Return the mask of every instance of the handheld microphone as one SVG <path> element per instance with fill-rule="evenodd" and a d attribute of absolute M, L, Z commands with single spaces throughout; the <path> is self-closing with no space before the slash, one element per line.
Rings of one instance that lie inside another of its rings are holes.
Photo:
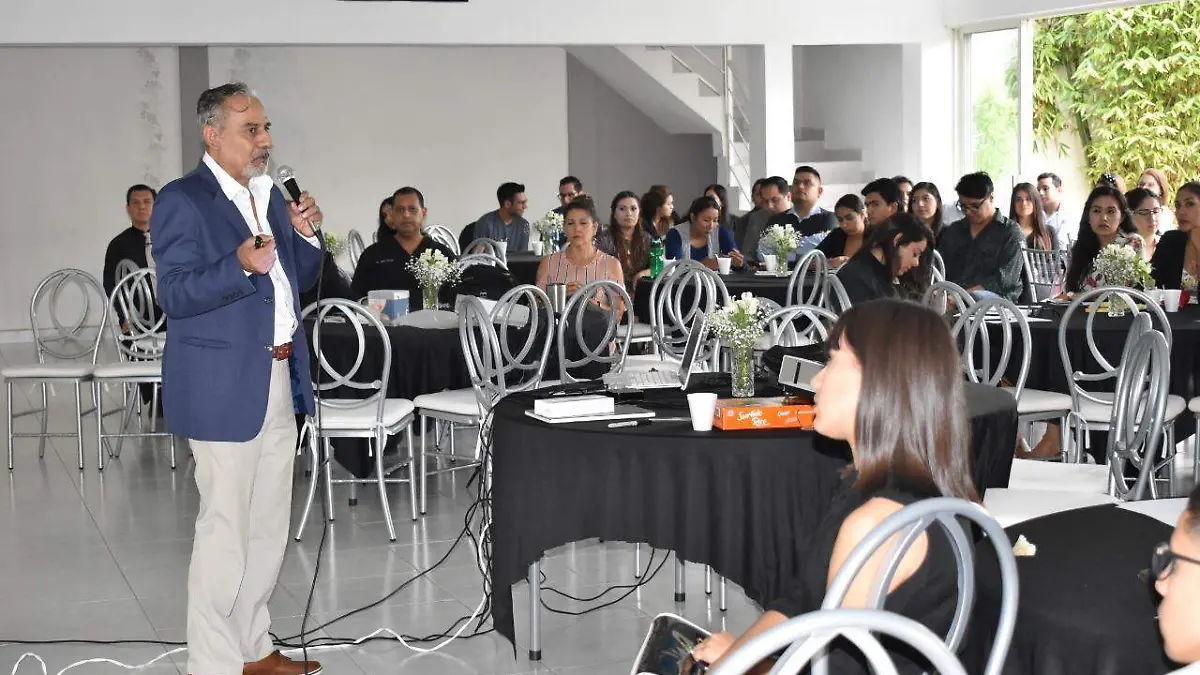
<path fill-rule="evenodd" d="M 290 166 L 282 165 L 277 169 L 276 176 L 277 180 L 284 188 L 288 193 L 294 203 L 298 205 L 301 199 L 301 191 L 296 180 L 294 171 Z M 321 230 L 320 223 L 313 223 L 309 223 L 315 234 L 319 234 Z"/>

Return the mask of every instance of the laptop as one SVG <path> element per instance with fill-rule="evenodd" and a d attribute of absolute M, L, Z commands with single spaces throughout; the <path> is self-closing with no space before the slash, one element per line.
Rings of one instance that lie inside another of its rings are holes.
<path fill-rule="evenodd" d="M 781 386 L 806 392 L 810 394 L 815 393 L 811 383 L 817 374 L 824 368 L 824 364 L 811 360 L 788 355 L 783 358 L 778 380 Z"/>
<path fill-rule="evenodd" d="M 657 370 L 645 372 L 622 372 L 606 374 L 602 381 L 608 390 L 635 390 L 677 388 L 686 390 L 707 328 L 707 315 L 702 315 L 693 322 L 677 373 L 666 370 Z"/>

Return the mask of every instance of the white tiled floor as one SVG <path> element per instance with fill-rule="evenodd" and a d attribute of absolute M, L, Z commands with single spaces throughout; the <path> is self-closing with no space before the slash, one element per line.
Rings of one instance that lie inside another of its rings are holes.
<path fill-rule="evenodd" d="M 119 459 L 96 471 L 94 439 L 85 438 L 86 470 L 77 470 L 74 439 L 51 439 L 44 460 L 38 460 L 36 439 L 17 439 L 16 468 L 0 486 L 0 672 L 8 673 L 21 655 L 29 650 L 46 659 L 50 674 L 83 659 L 106 658 L 139 665 L 171 648 L 152 645 L 15 645 L 4 640 L 92 639 L 183 640 L 186 620 L 186 576 L 198 499 L 186 446 L 180 446 L 178 470 L 170 471 L 164 443 L 128 443 Z M 317 652 L 329 674 L 373 673 L 444 674 L 552 672 L 564 675 L 619 675 L 627 672 L 653 615 L 672 610 L 713 629 L 744 630 L 758 614 L 736 587 L 730 586 L 728 614 L 717 612 L 716 599 L 704 596 L 701 566 L 688 565 L 688 602 L 677 606 L 672 600 L 672 562 L 642 589 L 617 605 L 574 618 L 543 611 L 543 662 L 531 663 L 526 656 L 528 610 L 524 583 L 515 587 L 518 650 L 494 634 L 455 641 L 437 653 L 418 655 L 393 641 Z M 358 507 L 347 506 L 345 489 L 335 490 L 336 522 L 331 525 L 308 626 L 325 622 L 349 610 L 375 602 L 443 556 L 460 530 L 467 505 L 466 472 L 432 481 L 428 515 L 414 524 L 407 519 L 409 492 L 403 485 L 389 488 L 398 540 L 389 545 L 375 488 L 361 489 Z M 439 633 L 473 610 L 482 596 L 482 581 L 465 538 L 445 564 L 373 609 L 335 623 L 320 634 L 356 638 L 382 627 L 416 635 Z M 609 583 L 632 583 L 632 546 L 591 541 L 570 545 L 550 553 L 544 566 L 549 585 L 582 598 L 599 593 Z M 276 636 L 298 634 L 312 578 L 321 524 L 318 514 L 301 542 L 291 544 L 271 606 Z M 65 431 L 73 427 L 71 399 L 60 389 L 51 409 L 51 429 Z M 154 674 L 186 673 L 186 654 L 177 654 L 146 670 Z M 29 345 L 0 345 L 0 361 L 11 364 L 31 360 Z M 547 592 L 542 597 L 549 606 L 575 611 L 605 602 L 578 603 Z M 306 480 L 297 469 L 294 521 L 298 521 Z M 110 664 L 88 664 L 70 672 L 125 673 Z M 16 411 L 30 407 L 26 394 L 17 392 L 13 404 Z M 34 430 L 35 417 L 18 418 L 17 429 Z M 27 660 L 17 673 L 40 673 L 38 665 Z"/>

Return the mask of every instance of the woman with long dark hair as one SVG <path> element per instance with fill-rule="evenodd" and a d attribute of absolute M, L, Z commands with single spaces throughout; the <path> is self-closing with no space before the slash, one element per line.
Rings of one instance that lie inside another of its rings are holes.
<path fill-rule="evenodd" d="M 603 279 L 623 283 L 621 267 L 617 260 L 596 248 L 595 241 L 598 231 L 598 220 L 594 202 L 589 196 L 578 196 L 567 205 L 564 212 L 564 231 L 567 241 L 567 247 L 542 259 L 537 271 L 536 284 L 544 290 L 551 284 L 566 284 L 568 294 L 573 294 L 581 287 L 593 281 Z"/>
<path fill-rule="evenodd" d="M 919 218 L 930 230 L 936 239 L 945 223 L 945 217 L 942 198 L 936 185 L 931 182 L 920 182 L 914 186 L 910 197 L 911 213 Z"/>
<path fill-rule="evenodd" d="M 728 208 L 728 198 L 726 188 L 720 184 L 709 184 L 703 191 L 702 196 L 710 197 L 718 203 L 720 212 L 719 225 L 732 229 L 732 225 Z"/>
<path fill-rule="evenodd" d="M 1176 194 L 1176 211 L 1177 229 L 1163 234 L 1151 262 L 1152 270 L 1157 286 L 1161 288 L 1186 290 L 1194 292 L 1200 279 L 1200 182 L 1189 182 L 1179 188 Z"/>
<path fill-rule="evenodd" d="M 375 241 L 384 241 L 394 236 L 394 232 L 390 224 L 390 216 L 393 204 L 393 197 L 389 197 L 382 200 L 379 207 L 377 231 L 375 237 Z"/>
<path fill-rule="evenodd" d="M 728 633 L 718 633 L 700 643 L 693 653 L 694 660 L 715 664 L 749 640 L 788 618 L 819 609 L 829 586 L 849 554 L 879 523 L 905 506 L 927 498 L 950 497 L 979 501 L 972 479 L 969 430 L 961 365 L 956 347 L 943 318 L 928 308 L 892 298 L 852 306 L 838 319 L 829 337 L 829 361 L 812 382 L 817 406 L 815 428 L 820 435 L 848 442 L 853 462 L 844 475 L 843 486 L 820 525 L 798 549 L 805 552 L 794 586 L 767 606 L 767 612 L 739 639 Z M 954 614 L 958 590 L 955 557 L 944 529 L 935 527 L 922 534 L 902 558 L 897 573 L 888 585 L 885 608 L 924 624 L 938 636 L 947 633 Z M 876 581 L 873 574 L 859 574 L 851 584 L 842 607 L 867 608 Z M 834 645 L 830 651 L 831 673 L 867 673 L 860 655 Z M 900 673 L 917 673 L 929 667 L 909 652 L 898 650 L 890 654 Z M 884 546 L 867 561 L 864 570 L 876 570 L 891 549 Z"/>
<path fill-rule="evenodd" d="M 833 268 L 839 268 L 856 255 L 862 248 L 867 235 L 866 218 L 866 208 L 861 197 L 854 194 L 846 194 L 837 201 L 834 212 L 839 228 L 827 234 L 817 247 L 826 257 Z"/>
<path fill-rule="evenodd" d="M 744 266 L 744 257 L 736 247 L 731 229 L 719 225 L 719 208 L 715 200 L 710 197 L 700 197 L 693 201 L 688 211 L 688 220 L 670 229 L 667 234 L 664 244 L 666 258 L 674 260 L 683 259 L 695 260 L 714 270 L 718 268 L 717 256 L 727 256 L 731 258 L 731 266 L 738 268 Z"/>
<path fill-rule="evenodd" d="M 653 239 L 661 239 L 665 237 L 669 229 L 675 225 L 673 196 L 669 188 L 664 185 L 654 185 L 642 196 L 640 208 L 643 226 Z"/>
<path fill-rule="evenodd" d="M 634 294 L 637 281 L 649 273 L 649 249 L 651 242 L 650 235 L 640 226 L 640 205 L 636 193 L 629 191 L 623 191 L 615 195 L 610 205 L 610 217 L 608 226 L 601 231 L 596 242 L 596 248 L 617 259 L 621 265 L 626 287 L 630 295 Z"/>
<path fill-rule="evenodd" d="M 1071 250 L 1064 286 L 1066 293 L 1076 293 L 1096 286 L 1098 281 L 1093 274 L 1095 260 L 1101 250 L 1108 245 L 1117 244 L 1132 247 L 1140 252 L 1142 243 L 1134 227 L 1129 209 L 1123 193 L 1111 185 L 1103 184 L 1093 189 L 1086 202 L 1080 225 L 1079 236 Z"/>
<path fill-rule="evenodd" d="M 842 283 L 852 304 L 888 297 L 919 298 L 929 288 L 934 244 L 933 235 L 925 224 L 911 214 L 897 214 L 878 226 L 873 227 L 862 249 L 838 271 L 837 277 Z"/>
<path fill-rule="evenodd" d="M 1025 248 L 1044 251 L 1057 251 L 1060 247 L 1056 233 L 1047 226 L 1045 216 L 1041 206 L 1040 198 L 1034 185 L 1026 182 L 1016 185 L 1012 192 L 1008 217 L 1020 227 L 1025 238 Z"/>

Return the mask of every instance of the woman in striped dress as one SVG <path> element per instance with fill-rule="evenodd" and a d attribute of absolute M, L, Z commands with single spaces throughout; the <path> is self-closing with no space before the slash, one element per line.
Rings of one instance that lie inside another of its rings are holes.
<path fill-rule="evenodd" d="M 588 283 L 601 279 L 607 279 L 623 286 L 623 273 L 619 260 L 596 249 L 595 241 L 598 231 L 598 221 L 594 202 L 589 196 L 579 196 L 566 207 L 564 214 L 564 232 L 568 243 L 567 247 L 543 259 L 538 268 L 537 285 L 545 290 L 550 284 L 566 284 L 568 294 L 573 294 L 580 288 Z M 597 297 L 593 302 L 608 310 L 603 297 Z"/>

